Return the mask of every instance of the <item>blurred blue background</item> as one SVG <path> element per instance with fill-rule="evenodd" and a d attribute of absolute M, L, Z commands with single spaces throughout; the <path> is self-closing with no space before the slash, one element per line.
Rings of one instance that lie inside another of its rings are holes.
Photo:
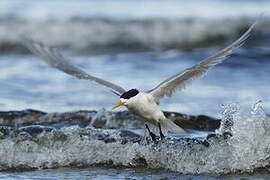
<path fill-rule="evenodd" d="M 236 102 L 248 110 L 257 100 L 263 100 L 266 112 L 269 112 L 270 107 L 269 88 L 270 64 L 269 59 L 270 1 L 233 0 L 229 1 L 208 0 L 202 1 L 196 0 L 184 1 L 170 0 L 166 1 L 158 0 L 73 0 L 48 0 L 44 1 L 30 0 L 0 0 L 0 110 L 17 110 L 31 108 L 47 111 L 68 111 L 72 110 L 110 108 L 119 98 L 105 90 L 87 82 L 78 80 L 48 66 L 29 53 L 20 43 L 20 37 L 25 34 L 36 40 L 58 48 L 76 64 L 89 73 L 111 81 L 120 85 L 127 89 L 136 88 L 140 90 L 147 90 L 156 86 L 159 82 L 200 61 L 229 44 L 236 39 L 263 13 L 263 17 L 259 22 L 247 43 L 230 58 L 210 71 L 206 77 L 198 81 L 173 97 L 162 101 L 161 105 L 164 110 L 175 111 L 192 114 L 205 114 L 218 117 L 222 104 Z"/>

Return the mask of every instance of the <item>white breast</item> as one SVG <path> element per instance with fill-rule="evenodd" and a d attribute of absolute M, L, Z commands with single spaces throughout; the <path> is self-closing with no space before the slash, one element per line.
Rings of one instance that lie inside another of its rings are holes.
<path fill-rule="evenodd" d="M 141 92 L 140 93 L 133 97 L 128 100 L 127 101 L 125 105 L 126 105 L 126 107 L 136 115 L 143 119 L 144 120 L 151 123 L 155 125 L 160 121 L 158 120 L 164 119 L 165 117 L 163 113 L 160 109 L 156 102 L 155 102 L 153 97 L 149 94 Z"/>

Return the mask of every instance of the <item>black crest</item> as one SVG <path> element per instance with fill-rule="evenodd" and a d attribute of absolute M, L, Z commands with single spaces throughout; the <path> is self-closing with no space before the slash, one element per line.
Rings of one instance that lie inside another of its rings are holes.
<path fill-rule="evenodd" d="M 124 93 L 119 97 L 125 99 L 130 99 L 130 98 L 135 96 L 140 92 L 136 89 L 132 89 Z"/>

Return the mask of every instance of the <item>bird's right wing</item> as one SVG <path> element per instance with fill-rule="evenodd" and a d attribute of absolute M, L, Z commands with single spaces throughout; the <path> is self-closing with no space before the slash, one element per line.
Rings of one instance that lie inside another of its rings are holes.
<path fill-rule="evenodd" d="M 51 66 L 60 70 L 68 74 L 84 80 L 88 80 L 93 83 L 98 84 L 108 89 L 118 96 L 121 96 L 125 91 L 123 88 L 110 82 L 104 80 L 90 75 L 85 72 L 77 67 L 71 64 L 67 58 L 66 58 L 61 54 L 60 54 L 56 48 L 52 48 L 24 37 L 23 40 L 23 44 L 34 54 L 39 57 Z"/>
<path fill-rule="evenodd" d="M 254 27 L 257 21 L 256 22 L 252 24 L 246 32 L 237 40 L 227 47 L 221 50 L 212 56 L 211 56 L 198 64 L 179 73 L 173 76 L 162 82 L 156 87 L 148 92 L 149 93 L 153 96 L 156 102 L 159 102 L 160 99 L 166 96 L 170 96 L 175 92 L 184 88 L 194 80 L 201 77 L 206 74 L 209 69 L 215 65 L 220 63 L 230 55 L 238 48 L 242 45 L 249 36 L 251 31 Z"/>

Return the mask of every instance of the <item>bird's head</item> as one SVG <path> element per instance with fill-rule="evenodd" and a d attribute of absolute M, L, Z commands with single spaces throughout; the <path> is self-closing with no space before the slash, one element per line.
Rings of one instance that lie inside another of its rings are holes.
<path fill-rule="evenodd" d="M 123 105 L 127 105 L 132 102 L 134 97 L 138 94 L 139 94 L 139 91 L 136 89 L 130 89 L 132 90 L 127 91 L 120 96 L 120 101 L 113 106 L 112 109 L 112 110 Z"/>

